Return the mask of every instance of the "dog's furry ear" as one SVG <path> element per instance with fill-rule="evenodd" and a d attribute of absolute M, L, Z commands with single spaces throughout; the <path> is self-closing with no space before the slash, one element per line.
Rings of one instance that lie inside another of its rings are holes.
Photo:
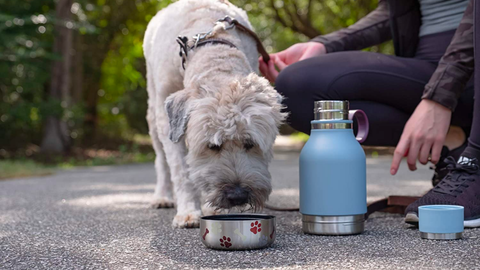
<path fill-rule="evenodd" d="M 188 104 L 189 94 L 188 96 L 187 90 L 181 90 L 174 93 L 167 97 L 165 101 L 165 109 L 167 113 L 169 120 L 169 124 L 170 128 L 169 133 L 169 139 L 174 142 L 177 143 L 184 134 L 187 127 L 190 111 Z"/>

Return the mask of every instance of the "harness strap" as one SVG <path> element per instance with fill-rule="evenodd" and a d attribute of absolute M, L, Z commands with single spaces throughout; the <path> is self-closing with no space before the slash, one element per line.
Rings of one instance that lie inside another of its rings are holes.
<path fill-rule="evenodd" d="M 183 36 L 179 36 L 176 40 L 180 47 L 179 55 L 182 59 L 182 66 L 185 71 L 185 63 L 187 59 L 189 50 L 193 50 L 198 47 L 203 46 L 207 44 L 220 44 L 227 45 L 233 48 L 238 48 L 233 43 L 229 41 L 224 39 L 214 38 L 209 38 L 212 34 L 212 30 L 205 33 L 198 34 L 193 37 L 195 41 L 194 46 L 189 46 L 188 43 L 189 41 L 187 37 Z M 229 30 L 235 27 L 244 32 L 248 35 L 252 37 L 256 43 L 257 50 L 262 56 L 263 61 L 267 64 L 270 60 L 269 55 L 263 46 L 263 45 L 256 33 L 251 30 L 243 25 L 235 19 L 234 19 L 229 16 L 226 16 L 222 19 L 220 19 L 216 22 L 226 22 L 230 25 L 226 27 L 225 26 L 225 30 Z"/>
<path fill-rule="evenodd" d="M 249 35 L 255 40 L 258 52 L 262 55 L 263 61 L 266 63 L 268 63 L 270 59 L 269 55 L 265 49 L 261 41 L 255 32 L 246 27 L 235 19 L 234 19 L 229 16 L 225 16 L 224 18 L 219 20 L 219 21 L 223 21 L 227 22 L 231 25 L 235 25 L 238 29 L 244 32 L 248 35 Z"/>
<path fill-rule="evenodd" d="M 188 38 L 184 36 L 179 36 L 176 40 L 177 42 L 180 46 L 180 50 L 179 55 L 182 59 L 182 67 L 185 71 L 185 63 L 187 59 L 189 50 L 193 50 L 199 47 L 209 44 L 220 44 L 229 46 L 233 48 L 237 48 L 233 43 L 229 41 L 224 39 L 214 38 L 205 39 L 197 42 L 193 45 L 189 47 L 188 44 Z"/>
<path fill-rule="evenodd" d="M 221 44 L 229 46 L 233 48 L 238 48 L 233 43 L 227 40 L 223 39 L 213 38 L 209 38 L 211 39 L 206 39 L 202 41 L 200 41 L 195 45 L 191 46 L 190 50 L 191 49 L 192 50 L 199 47 L 209 44 Z"/>

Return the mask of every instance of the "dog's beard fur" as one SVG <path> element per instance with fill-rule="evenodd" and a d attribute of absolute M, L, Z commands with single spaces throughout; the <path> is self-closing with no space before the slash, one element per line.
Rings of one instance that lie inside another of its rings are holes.
<path fill-rule="evenodd" d="M 227 209 L 236 208 L 241 211 L 248 210 L 256 211 L 262 208 L 271 191 L 271 177 L 268 171 L 268 163 L 263 159 L 262 154 L 258 149 L 245 150 L 242 143 L 235 141 L 222 144 L 222 149 L 218 152 L 211 150 L 206 147 L 202 155 L 188 160 L 190 171 L 190 178 L 195 186 L 204 194 L 207 204 L 216 209 Z M 246 205 L 233 206 L 226 196 L 228 192 L 238 186 L 244 189 L 248 192 L 248 199 Z"/>
<path fill-rule="evenodd" d="M 223 91 L 211 91 L 205 86 L 203 97 L 191 100 L 191 108 L 185 140 L 188 146 L 187 162 L 191 181 L 205 197 L 206 202 L 216 209 L 230 209 L 236 207 L 243 210 L 250 209 L 256 211 L 262 208 L 272 190 L 270 174 L 268 170 L 268 164 L 271 160 L 273 155 L 272 147 L 278 132 L 278 127 L 282 122 L 286 115 L 282 113 L 281 96 L 269 84 L 266 80 L 253 73 L 241 79 L 236 80 Z M 248 191 L 248 199 L 246 204 L 238 206 L 232 205 L 226 197 L 227 193 L 237 185 Z M 213 144 L 219 149 L 210 149 Z"/>

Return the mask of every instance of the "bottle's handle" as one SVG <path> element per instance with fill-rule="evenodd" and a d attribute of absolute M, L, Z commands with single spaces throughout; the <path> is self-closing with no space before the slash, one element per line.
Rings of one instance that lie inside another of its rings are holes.
<path fill-rule="evenodd" d="M 367 116 L 364 111 L 360 110 L 350 110 L 349 113 L 349 120 L 353 120 L 354 116 L 356 119 L 358 124 L 358 128 L 356 138 L 359 143 L 363 143 L 366 139 L 368 135 L 369 129 L 369 124 Z"/>

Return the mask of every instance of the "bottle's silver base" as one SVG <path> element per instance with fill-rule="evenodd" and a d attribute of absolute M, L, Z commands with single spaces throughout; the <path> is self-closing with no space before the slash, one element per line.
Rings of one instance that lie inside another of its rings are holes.
<path fill-rule="evenodd" d="M 440 240 L 450 240 L 461 239 L 462 237 L 462 232 L 458 233 L 434 233 L 420 232 L 420 234 L 421 238 L 425 239 Z"/>
<path fill-rule="evenodd" d="M 302 215 L 302 223 L 303 231 L 308 234 L 329 235 L 346 235 L 359 234 L 364 231 L 364 223 L 365 219 L 363 214 L 359 215 L 339 216 L 324 216 Z"/>

